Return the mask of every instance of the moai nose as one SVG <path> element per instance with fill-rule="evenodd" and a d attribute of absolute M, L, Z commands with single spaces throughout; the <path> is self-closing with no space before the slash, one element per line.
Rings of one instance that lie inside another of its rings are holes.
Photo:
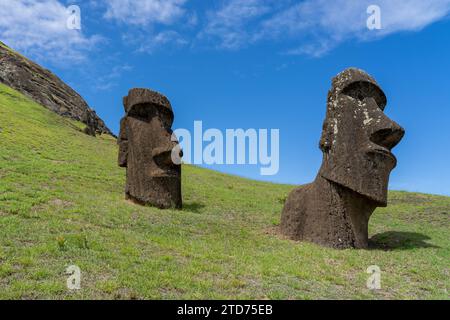
<path fill-rule="evenodd" d="M 183 156 L 183 151 L 180 149 L 173 149 L 178 145 L 173 143 L 172 148 L 163 147 L 155 148 L 152 153 L 153 158 L 158 165 L 166 166 L 170 166 L 174 164 L 174 160 L 172 159 L 174 150 L 178 152 L 178 157 L 181 159 Z"/>
<path fill-rule="evenodd" d="M 385 125 L 381 126 L 374 131 L 370 136 L 370 140 L 376 144 L 391 150 L 399 143 L 405 134 L 405 130 L 399 125 L 395 122 L 391 120 L 386 117 Z"/>

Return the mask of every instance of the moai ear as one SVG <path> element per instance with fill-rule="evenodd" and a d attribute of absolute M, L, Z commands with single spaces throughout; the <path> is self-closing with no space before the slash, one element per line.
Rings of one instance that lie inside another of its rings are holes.
<path fill-rule="evenodd" d="M 125 140 L 119 143 L 119 154 L 118 163 L 119 167 L 127 167 L 128 149 L 128 142 L 129 141 Z"/>
<path fill-rule="evenodd" d="M 125 112 L 127 113 L 128 109 L 128 97 L 126 96 L 124 97 L 123 98 L 123 104 Z"/>
<path fill-rule="evenodd" d="M 118 165 L 121 167 L 127 167 L 128 149 L 128 140 L 126 124 L 126 117 L 124 117 L 121 121 L 120 127 L 120 131 L 118 141 L 119 146 Z"/>

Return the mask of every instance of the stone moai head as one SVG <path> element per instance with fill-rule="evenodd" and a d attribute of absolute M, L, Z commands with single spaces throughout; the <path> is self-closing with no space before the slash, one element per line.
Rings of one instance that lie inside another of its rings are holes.
<path fill-rule="evenodd" d="M 130 90 L 128 96 L 124 97 L 124 106 L 127 116 L 141 121 L 146 123 L 148 127 L 146 131 L 152 133 L 146 137 L 147 141 L 144 152 L 149 152 L 145 156 L 149 161 L 147 165 L 150 176 L 157 177 L 174 176 L 178 175 L 178 166 L 172 161 L 171 154 L 173 149 L 179 143 L 176 141 L 172 141 L 172 126 L 174 118 L 173 110 L 169 101 L 166 97 L 156 92 L 146 89 L 138 89 Z"/>
<path fill-rule="evenodd" d="M 333 80 L 331 89 L 328 94 L 327 109 L 320 146 L 324 156 L 322 166 L 319 174 L 324 178 L 347 188 L 375 202 L 379 206 L 386 206 L 389 175 L 391 171 L 396 165 L 397 160 L 391 152 L 392 148 L 398 144 L 403 137 L 405 132 L 403 128 L 386 116 L 383 111 L 387 103 L 387 98 L 374 79 L 362 70 L 350 68 L 337 75 Z"/>
<path fill-rule="evenodd" d="M 170 101 L 164 96 L 152 90 L 136 88 L 129 91 L 128 96 L 124 97 L 123 102 L 126 114 L 121 123 L 121 133 L 119 137 L 119 165 L 127 168 L 127 182 L 126 191 L 127 197 L 140 203 L 153 205 L 162 208 L 181 207 L 181 172 L 180 159 L 182 155 L 176 139 L 173 135 L 171 128 L 174 118 Z M 179 150 L 178 156 L 174 160 L 174 153 Z"/>

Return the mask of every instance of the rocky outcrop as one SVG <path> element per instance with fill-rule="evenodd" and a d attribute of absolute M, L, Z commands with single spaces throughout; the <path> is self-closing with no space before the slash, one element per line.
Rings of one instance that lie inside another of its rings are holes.
<path fill-rule="evenodd" d="M 14 89 L 19 91 L 50 110 L 62 116 L 70 118 L 82 122 L 86 124 L 85 133 L 92 135 L 99 134 L 108 134 L 113 135 L 104 123 L 88 105 L 81 96 L 50 71 L 42 67 L 17 53 L 0 42 L 0 82 Z"/>

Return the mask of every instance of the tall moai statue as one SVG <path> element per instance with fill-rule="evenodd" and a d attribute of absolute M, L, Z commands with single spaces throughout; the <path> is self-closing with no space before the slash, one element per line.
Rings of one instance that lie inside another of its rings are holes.
<path fill-rule="evenodd" d="M 335 248 L 368 248 L 368 221 L 376 207 L 387 207 L 388 184 L 390 172 L 395 168 L 397 161 L 391 151 L 404 136 L 405 130 L 385 115 L 383 111 L 387 103 L 386 96 L 373 78 L 362 70 L 350 68 L 337 75 L 332 82 L 332 87 L 328 94 L 327 109 L 320 146 L 323 153 L 323 162 L 315 181 L 292 191 L 285 204 L 281 218 L 281 232 L 292 239 L 308 241 Z"/>
<path fill-rule="evenodd" d="M 151 205 L 162 209 L 182 207 L 181 182 L 181 167 L 179 159 L 182 155 L 177 140 L 172 134 L 171 128 L 174 118 L 173 110 L 169 101 L 165 96 L 151 90 L 138 88 L 129 90 L 128 96 L 124 97 L 123 102 L 126 114 L 121 121 L 119 139 L 118 138 L 119 150 L 118 163 L 120 167 L 127 167 L 126 176 L 125 197 L 133 202 L 144 205 Z"/>

